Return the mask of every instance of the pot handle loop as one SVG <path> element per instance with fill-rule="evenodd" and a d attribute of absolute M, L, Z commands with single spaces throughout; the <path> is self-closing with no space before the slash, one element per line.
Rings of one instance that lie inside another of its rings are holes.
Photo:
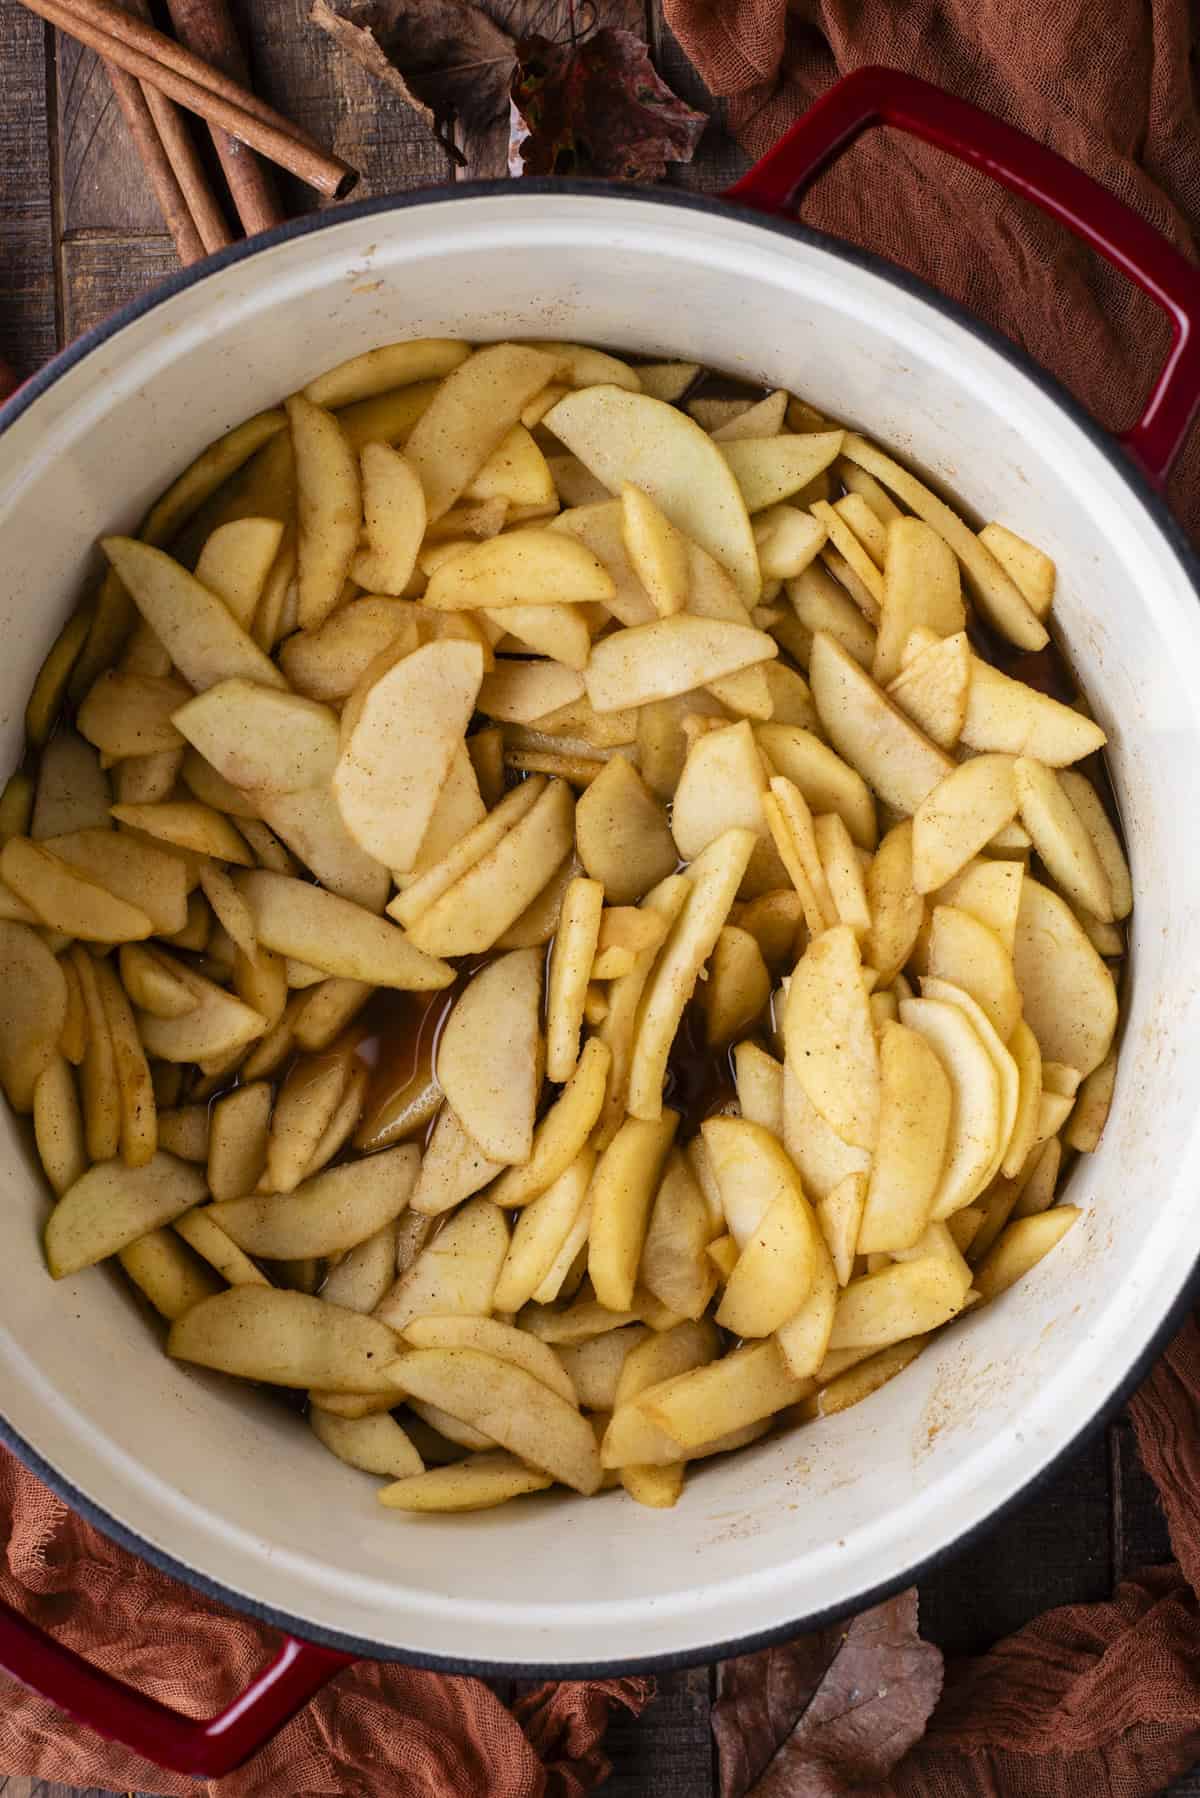
<path fill-rule="evenodd" d="M 1200 273 L 1152 226 L 1098 182 L 1028 135 L 969 103 L 917 77 L 888 67 L 866 66 L 843 78 L 815 103 L 725 196 L 770 213 L 792 212 L 809 185 L 868 126 L 887 125 L 935 145 L 976 168 L 1061 222 L 1137 285 L 1169 316 L 1172 328 L 1172 345 L 1138 421 L 1120 440 L 1156 488 L 1163 486 L 1200 405 Z"/>
<path fill-rule="evenodd" d="M 59 1643 L 7 1605 L 0 1603 L 0 1669 L 100 1736 L 120 1743 L 172 1772 L 219 1779 L 241 1765 L 280 1730 L 334 1674 L 352 1663 L 356 1657 L 287 1636 L 273 1660 L 215 1717 L 196 1719 L 177 1712 L 89 1663 L 71 1649 Z"/>

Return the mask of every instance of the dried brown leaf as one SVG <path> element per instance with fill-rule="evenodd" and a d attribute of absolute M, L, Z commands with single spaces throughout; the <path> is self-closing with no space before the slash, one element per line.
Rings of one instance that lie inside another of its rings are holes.
<path fill-rule="evenodd" d="M 450 146 L 444 132 L 450 118 L 456 118 L 472 131 L 480 131 L 509 117 L 509 86 L 516 61 L 512 37 L 467 0 L 314 0 L 310 17 L 370 74 L 385 84 Z"/>
<path fill-rule="evenodd" d="M 514 120 L 509 172 L 530 175 L 587 175 L 646 181 L 662 179 L 668 163 L 690 161 L 708 119 L 679 99 L 654 71 L 645 42 L 631 32 L 605 27 L 579 42 L 555 43 L 541 37 L 527 37 L 518 46 L 518 66 L 512 82 Z"/>
<path fill-rule="evenodd" d="M 719 1751 L 721 1798 L 834 1798 L 883 1781 L 923 1733 L 941 1692 L 943 1672 L 941 1651 L 917 1635 L 917 1591 L 910 1589 L 846 1623 L 725 1664 L 712 1724 Z"/>

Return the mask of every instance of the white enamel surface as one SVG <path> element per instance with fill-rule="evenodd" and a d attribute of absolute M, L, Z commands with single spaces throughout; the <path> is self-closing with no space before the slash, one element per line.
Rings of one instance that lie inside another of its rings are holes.
<path fill-rule="evenodd" d="M 1058 625 L 1113 743 L 1111 761 L 1131 842 L 1136 892 L 1133 975 L 1115 1110 L 1101 1149 L 1071 1181 L 1086 1219 L 1024 1284 L 938 1341 L 894 1384 L 855 1411 L 698 1471 L 675 1512 L 648 1512 L 614 1492 L 592 1501 L 550 1496 L 472 1518 L 411 1520 L 377 1509 L 373 1481 L 341 1467 L 273 1402 L 171 1364 L 116 1278 L 103 1271 L 51 1286 L 37 1243 L 46 1202 L 12 1120 L 0 1119 L 6 1252 L 0 1272 L 0 1406 L 14 1429 L 81 1492 L 150 1544 L 234 1592 L 320 1628 L 366 1638 L 391 1651 L 497 1663 L 597 1663 L 704 1649 L 854 1601 L 982 1522 L 1073 1439 L 1150 1341 L 1200 1253 L 1200 988 L 1194 974 L 1200 915 L 1196 814 L 1200 777 L 1200 606 L 1166 540 L 1114 468 L 1047 395 L 959 326 L 874 274 L 738 219 L 630 198 L 508 195 L 454 200 L 339 222 L 213 274 L 123 329 L 64 376 L 0 439 L 4 766 L 18 754 L 24 694 L 107 529 L 133 526 L 148 500 L 212 437 L 330 364 L 376 343 L 414 334 L 556 336 L 704 362 L 799 391 L 948 482 L 982 518 L 997 517 L 1046 547 L 1060 566 Z"/>

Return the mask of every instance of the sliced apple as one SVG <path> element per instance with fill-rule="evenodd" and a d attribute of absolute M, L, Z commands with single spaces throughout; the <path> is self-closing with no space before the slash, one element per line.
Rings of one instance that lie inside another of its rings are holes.
<path fill-rule="evenodd" d="M 1054 770 L 1038 761 L 1018 756 L 1013 766 L 1021 820 L 1030 835 L 1035 849 L 1056 884 L 1071 901 L 1104 923 L 1114 919 L 1113 894 L 1093 837 Z"/>
<path fill-rule="evenodd" d="M 905 813 L 914 813 L 928 793 L 954 769 L 951 760 L 913 724 L 840 643 L 824 630 L 814 634 L 809 663 L 809 678 L 818 712 L 835 749 L 854 767 L 878 796 Z"/>
<path fill-rule="evenodd" d="M 595 644 L 584 677 L 590 703 L 600 712 L 616 711 L 671 697 L 774 658 L 778 650 L 771 636 L 745 625 L 681 613 L 656 622 L 613 633 Z"/>
<path fill-rule="evenodd" d="M 926 1039 L 938 1056 L 949 1077 L 953 1100 L 947 1154 L 931 1209 L 932 1219 L 942 1220 L 969 1203 L 984 1189 L 997 1156 L 1003 1154 L 1001 1085 L 995 1064 L 965 1010 L 944 1000 L 904 999 L 900 1005 L 900 1022 Z"/>
<path fill-rule="evenodd" d="M 969 1272 L 965 1279 L 947 1260 L 931 1255 L 896 1263 L 851 1281 L 838 1301 L 829 1346 L 834 1351 L 857 1348 L 876 1350 L 939 1327 L 962 1310 L 970 1282 Z"/>
<path fill-rule="evenodd" d="M 915 888 L 924 894 L 934 891 L 958 873 L 1001 830 L 1015 818 L 1018 802 L 1011 757 L 997 754 L 979 755 L 951 770 L 921 801 L 913 816 L 913 871 Z"/>
<path fill-rule="evenodd" d="M 53 1278 L 60 1279 L 97 1263 L 198 1204 L 206 1193 L 203 1172 L 161 1151 L 138 1169 L 111 1160 L 91 1166 L 59 1199 L 46 1225 L 45 1246 L 48 1266 Z"/>
<path fill-rule="evenodd" d="M 304 1293 L 243 1283 L 194 1306 L 174 1324 L 166 1347 L 171 1356 L 251 1380 L 288 1387 L 352 1393 L 395 1392 L 389 1364 L 394 1365 L 400 1346 L 394 1332 L 382 1323 Z"/>
<path fill-rule="evenodd" d="M 1007 1043 L 1021 1015 L 1021 997 L 1013 971 L 1012 956 L 995 932 L 968 912 L 954 905 L 935 905 L 932 911 L 927 956 L 927 974 L 952 983 L 968 992 L 981 1007 L 1001 1041 Z"/>
<path fill-rule="evenodd" d="M 462 494 L 512 428 L 519 423 L 522 409 L 556 374 L 560 365 L 554 356 L 529 346 L 501 342 L 477 350 L 443 378 L 409 434 L 404 452 L 420 478 L 425 494 L 429 521 L 438 520 Z"/>
<path fill-rule="evenodd" d="M 241 517 L 218 526 L 205 541 L 195 567 L 195 578 L 204 586 L 218 595 L 244 630 L 251 630 L 261 597 L 284 536 L 284 525 L 280 520 L 269 517 Z"/>
<path fill-rule="evenodd" d="M 1133 893 L 1129 866 L 1119 837 L 1092 782 L 1075 770 L 1065 769 L 1057 777 L 1091 838 L 1107 880 L 1114 918 L 1120 920 L 1128 916 L 1133 904 Z"/>
<path fill-rule="evenodd" d="M 32 1108 L 37 1081 L 54 1060 L 67 1017 L 68 1000 L 67 983 L 62 966 L 35 931 L 20 923 L 4 922 L 0 924 L 0 1081 L 13 1108 L 23 1114 Z"/>
<path fill-rule="evenodd" d="M 627 1310 L 631 1303 L 652 1205 L 662 1167 L 679 1121 L 677 1112 L 660 1109 L 660 1116 L 652 1121 L 629 1117 L 601 1155 L 592 1178 L 588 1269 L 597 1300 L 614 1311 Z"/>
<path fill-rule="evenodd" d="M 979 538 L 1010 576 L 1037 617 L 1044 621 L 1052 608 L 1056 578 L 1056 569 L 1053 560 L 1041 550 L 1001 524 L 990 521 L 979 533 Z"/>
<path fill-rule="evenodd" d="M 579 672 L 551 661 L 508 658 L 500 663 L 494 671 L 484 675 L 479 694 L 480 709 L 501 722 L 527 724 L 580 698 L 584 690 L 584 681 Z"/>
<path fill-rule="evenodd" d="M 995 751 L 1034 758 L 1052 767 L 1064 767 L 1102 749 L 1107 739 L 1100 726 L 1077 710 L 973 657 L 966 715 L 962 731 L 962 743 L 978 751 Z"/>
<path fill-rule="evenodd" d="M 269 686 L 284 687 L 284 677 L 237 621 L 224 602 L 163 551 L 128 537 L 108 537 L 101 543 L 110 563 L 185 679 L 199 692 L 223 679 L 239 676 Z"/>
<path fill-rule="evenodd" d="M 362 848 L 347 829 L 331 789 L 327 786 L 315 786 L 286 794 L 263 795 L 257 803 L 264 820 L 329 891 L 375 914 L 383 909 L 392 882 L 387 868 Z M 295 862 L 279 865 L 262 855 L 263 866 L 276 873 L 295 873 Z"/>
<path fill-rule="evenodd" d="M 1000 1109 L 999 1142 L 987 1177 L 989 1182 L 999 1173 L 1010 1143 L 1020 1104 L 1020 1071 L 1015 1059 L 996 1030 L 987 1012 L 966 986 L 930 974 L 921 976 L 921 997 L 956 1005 L 968 1017 L 991 1059 L 999 1081 Z"/>
<path fill-rule="evenodd" d="M 785 434 L 723 442 L 718 446 L 737 482 L 748 513 L 754 513 L 785 500 L 804 489 L 835 460 L 842 448 L 843 432 L 834 431 L 801 435 Z"/>
<path fill-rule="evenodd" d="M 677 529 L 709 551 L 730 573 L 744 602 L 754 604 L 761 593 L 761 575 L 747 509 L 734 474 L 720 449 L 688 415 L 661 401 L 610 385 L 594 387 L 568 395 L 546 414 L 544 423 L 614 495 L 627 480 L 647 494 Z"/>
<path fill-rule="evenodd" d="M 1019 647 L 1029 650 L 1041 649 L 1048 639 L 1045 629 L 1003 567 L 969 527 L 928 488 L 894 460 L 856 432 L 845 433 L 844 455 L 876 478 L 944 539 L 960 562 L 975 601 L 994 628 Z"/>
<path fill-rule="evenodd" d="M 878 1136 L 880 1112 L 880 1068 L 858 943 L 850 928 L 840 924 L 814 940 L 796 967 L 789 990 L 784 1022 L 787 1062 L 815 1108 L 843 1140 L 854 1147 L 873 1150 Z"/>
<path fill-rule="evenodd" d="M 356 724 L 344 738 L 332 782 L 334 796 L 348 831 L 368 854 L 392 869 L 408 870 L 415 861 L 455 753 L 473 713 L 483 675 L 483 657 L 477 645 L 450 639 L 430 643 L 400 660 L 367 690 Z"/>
<path fill-rule="evenodd" d="M 364 545 L 353 555 L 350 568 L 353 579 L 370 593 L 403 595 L 413 572 L 426 527 L 425 495 L 418 474 L 401 452 L 381 442 L 365 443 L 360 458 Z"/>
<path fill-rule="evenodd" d="M 614 592 L 614 581 L 603 564 L 579 539 L 562 532 L 532 527 L 510 531 L 480 543 L 458 548 L 438 563 L 421 602 L 431 608 L 445 610 L 473 609 L 482 606 L 530 606 L 569 603 L 607 602 Z"/>
<path fill-rule="evenodd" d="M 1014 949 L 1014 968 L 1024 1004 L 1024 1015 L 1046 1060 L 1064 1062 L 1086 1076 L 1104 1060 L 1111 1045 L 1117 1022 L 1117 996 L 1112 976 L 1067 904 L 1039 882 L 1027 876 L 1023 882 Z"/>
<path fill-rule="evenodd" d="M 391 915 L 402 916 L 422 883 L 421 908 L 409 924 L 409 940 L 430 954 L 463 955 L 486 950 L 496 943 L 526 910 L 560 868 L 572 848 L 574 805 L 569 787 L 558 779 L 537 790 L 521 808 L 512 807 L 505 816 L 517 819 L 484 853 L 478 853 L 478 843 L 491 841 L 490 827 L 501 807 L 478 827 L 480 834 L 468 850 L 464 842 L 462 857 L 448 857 L 396 901 Z M 469 865 L 427 904 L 424 900 L 464 858 Z M 515 800 L 521 788 L 507 797 Z"/>
<path fill-rule="evenodd" d="M 958 564 L 951 546 L 929 525 L 918 518 L 898 516 L 887 525 L 883 598 L 872 673 L 878 683 L 885 686 L 899 675 L 903 650 L 913 629 L 928 627 L 940 638 L 948 638 L 965 630 L 965 609 L 962 600 Z"/>
<path fill-rule="evenodd" d="M 409 990 L 430 990 L 450 985 L 454 974 L 448 965 L 422 952 L 403 932 L 357 905 L 305 882 L 262 869 L 238 876 L 238 889 L 249 905 L 259 941 L 275 952 L 304 961 L 328 974 Z"/>
<path fill-rule="evenodd" d="M 177 730 L 235 787 L 271 793 L 291 791 L 329 781 L 339 754 L 337 719 L 332 711 L 314 701 L 238 679 L 218 683 L 179 708 L 174 715 Z"/>
<path fill-rule="evenodd" d="M 506 1164 L 526 1163 L 532 1151 L 534 1118 L 538 1093 L 537 1053 L 541 1016 L 542 956 L 537 949 L 516 950 L 488 964 L 468 983 L 440 1034 L 436 1075 L 462 1126 L 490 1160 Z"/>
<path fill-rule="evenodd" d="M 272 1261 L 342 1253 L 373 1236 L 403 1210 L 410 1197 L 419 1166 L 419 1152 L 414 1145 L 404 1145 L 319 1173 L 283 1196 L 275 1193 L 227 1200 L 213 1205 L 208 1215 L 243 1251 Z"/>
<path fill-rule="evenodd" d="M 708 846 L 689 868 L 690 891 L 677 920 L 654 965 L 642 999 L 631 1062 L 627 1106 L 632 1117 L 653 1120 L 661 1116 L 663 1084 L 670 1050 L 684 1009 L 725 922 L 757 840 L 753 832 L 733 828 Z"/>

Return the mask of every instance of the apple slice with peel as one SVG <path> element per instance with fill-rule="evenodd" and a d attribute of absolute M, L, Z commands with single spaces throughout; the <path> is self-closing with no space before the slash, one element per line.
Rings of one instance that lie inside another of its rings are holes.
<path fill-rule="evenodd" d="M 437 1056 L 437 1078 L 463 1128 L 489 1159 L 508 1165 L 526 1162 L 531 1154 L 538 1087 L 537 1068 L 540 1023 L 543 955 L 538 949 L 523 949 L 498 958 L 476 974 L 458 1000 L 442 1032 Z"/>
<path fill-rule="evenodd" d="M 688 415 L 661 401 L 608 384 L 570 393 L 546 414 L 544 425 L 615 495 L 627 481 L 642 489 L 677 529 L 709 551 L 730 573 L 745 604 L 756 604 L 762 591 L 757 552 L 746 506 L 736 478 L 721 449 Z"/>

